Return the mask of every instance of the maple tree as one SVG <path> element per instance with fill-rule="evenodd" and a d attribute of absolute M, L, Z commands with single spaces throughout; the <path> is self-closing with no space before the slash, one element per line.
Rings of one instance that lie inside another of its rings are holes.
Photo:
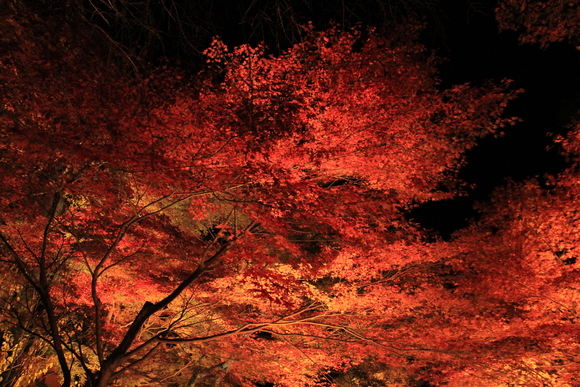
<path fill-rule="evenodd" d="M 436 251 L 423 240 L 421 231 L 404 219 L 404 210 L 423 201 L 452 197 L 458 188 L 454 176 L 465 152 L 477 139 L 511 122 L 500 115 L 515 93 L 502 86 L 473 87 L 465 84 L 445 91 L 438 90 L 432 61 L 419 44 L 334 30 L 315 32 L 280 56 L 266 56 L 264 47 L 241 46 L 230 50 L 217 39 L 206 51 L 207 69 L 193 77 L 170 70 L 130 79 L 99 58 L 98 44 L 74 32 L 74 25 L 45 21 L 5 4 L 1 55 L 0 240 L 1 252 L 3 345 L 11 354 L 2 358 L 4 385 L 24 385 L 49 368 L 58 369 L 64 386 L 154 385 L 250 385 L 257 380 L 289 386 L 313 385 L 328 371 L 343 371 L 369 360 L 417 370 L 428 368 L 445 375 L 466 365 L 460 355 L 471 341 L 454 335 L 453 305 L 441 283 L 441 246 Z"/>

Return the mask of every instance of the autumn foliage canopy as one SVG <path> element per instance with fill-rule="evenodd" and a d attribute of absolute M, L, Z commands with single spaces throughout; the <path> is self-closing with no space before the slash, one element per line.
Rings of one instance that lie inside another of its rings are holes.
<path fill-rule="evenodd" d="M 433 60 L 418 44 L 350 31 L 310 32 L 308 39 L 278 56 L 267 56 L 264 46 L 228 48 L 217 39 L 205 52 L 207 67 L 194 77 L 167 68 L 144 76 L 127 76 L 110 64 L 69 26 L 52 24 L 15 16 L 2 19 L 0 49 L 0 244 L 2 353 L 0 359 L 1 386 L 26 386 L 50 373 L 57 373 L 63 386 L 252 386 L 259 382 L 285 386 L 331 385 L 356 372 L 368 378 L 365 385 L 395 380 L 423 380 L 455 386 L 540 385 L 546 379 L 559 386 L 575 385 L 578 353 L 576 318 L 577 271 L 575 265 L 578 187 L 575 169 L 545 188 L 534 182 L 498 193 L 495 200 L 510 205 L 490 205 L 481 223 L 461 232 L 453 242 L 434 241 L 404 216 L 417 203 L 453 197 L 461 187 L 455 176 L 466 150 L 483 136 L 500 131 L 513 121 L 501 115 L 507 103 L 518 93 L 505 84 L 438 89 Z M 571 155 L 576 148 L 572 139 L 567 142 Z"/>

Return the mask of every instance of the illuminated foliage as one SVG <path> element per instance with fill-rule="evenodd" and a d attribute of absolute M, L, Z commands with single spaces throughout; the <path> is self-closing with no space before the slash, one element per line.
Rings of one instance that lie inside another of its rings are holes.
<path fill-rule="evenodd" d="M 59 370 L 63 386 L 210 385 L 249 386 L 258 381 L 287 386 L 314 385 L 328 372 L 342 373 L 354 366 L 363 371 L 371 360 L 411 372 L 430 369 L 434 382 L 457 379 L 473 361 L 475 352 L 484 366 L 510 367 L 515 346 L 501 346 L 491 332 L 501 320 L 491 313 L 480 323 L 475 317 L 482 308 L 468 297 L 457 297 L 453 280 L 456 249 L 445 244 L 428 245 L 417 228 L 405 220 L 404 211 L 417 203 L 454 196 L 457 186 L 454 176 L 465 152 L 482 136 L 495 132 L 512 120 L 501 118 L 502 110 L 515 93 L 502 86 L 473 87 L 464 85 L 438 91 L 431 59 L 418 44 L 340 31 L 310 32 L 307 39 L 277 57 L 265 56 L 263 47 L 242 46 L 229 49 L 217 39 L 206 51 L 207 68 L 192 79 L 170 71 L 130 79 L 102 60 L 91 39 L 75 33 L 74 26 L 47 21 L 23 8 L 16 12 L 5 4 L 0 55 L 0 226 L 3 346 L 34 345 L 18 364 L 13 355 L 2 357 L 2 371 L 25 364 L 37 366 L 24 376 L 30 380 L 51 367 Z M 20 375 L 12 375 L 8 385 L 26 384 Z"/>
<path fill-rule="evenodd" d="M 465 320 L 488 325 L 487 329 L 477 329 L 477 335 L 489 344 L 479 346 L 480 356 L 503 356 L 511 352 L 512 364 L 503 364 L 495 369 L 488 367 L 487 372 L 496 372 L 498 380 L 505 384 L 516 381 L 521 385 L 537 385 L 572 386 L 578 383 L 578 344 L 576 338 L 578 334 L 577 320 L 578 276 L 577 260 L 579 219 L 578 214 L 578 175 L 573 169 L 563 173 L 544 187 L 535 181 L 512 185 L 495 193 L 493 201 L 482 208 L 485 215 L 479 224 L 462 231 L 455 243 L 459 253 L 449 263 L 453 274 L 454 294 L 466 300 L 467 306 L 463 312 L 478 311 Z"/>

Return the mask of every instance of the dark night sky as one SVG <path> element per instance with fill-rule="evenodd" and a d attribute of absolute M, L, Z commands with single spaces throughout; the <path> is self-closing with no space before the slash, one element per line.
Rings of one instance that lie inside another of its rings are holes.
<path fill-rule="evenodd" d="M 440 67 L 443 86 L 468 82 L 478 85 L 489 79 L 498 81 L 505 78 L 512 79 L 514 88 L 522 88 L 526 91 L 510 104 L 506 115 L 521 117 L 522 121 L 513 127 L 507 128 L 504 136 L 499 138 L 491 136 L 482 140 L 478 146 L 467 153 L 467 165 L 461 169 L 460 177 L 470 184 L 475 184 L 476 188 L 469 191 L 467 197 L 436 203 L 430 203 L 413 212 L 411 216 L 425 227 L 436 230 L 445 238 L 451 232 L 467 224 L 466 219 L 475 217 L 477 213 L 471 209 L 474 202 L 485 200 L 495 187 L 503 185 L 508 178 L 518 182 L 536 176 L 556 173 L 566 166 L 565 161 L 551 141 L 550 133 L 565 133 L 565 127 L 577 113 L 580 108 L 580 51 L 565 43 L 553 44 L 546 51 L 533 44 L 520 45 L 514 32 L 499 32 L 493 13 L 493 1 L 479 12 L 468 14 L 465 7 L 458 6 L 459 1 L 445 2 L 443 25 L 445 44 L 437 47 L 440 54 L 449 60 Z"/>

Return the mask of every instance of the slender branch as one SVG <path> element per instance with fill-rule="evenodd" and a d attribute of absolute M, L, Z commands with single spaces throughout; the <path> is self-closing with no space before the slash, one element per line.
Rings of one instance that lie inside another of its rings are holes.
<path fill-rule="evenodd" d="M 57 320 L 54 309 L 54 306 L 50 297 L 50 291 L 46 271 L 46 252 L 51 225 L 56 213 L 57 207 L 60 200 L 60 193 L 57 192 L 54 197 L 48 220 L 43 233 L 43 239 L 39 261 L 40 270 L 38 282 L 33 279 L 26 264 L 14 249 L 5 237 L 0 232 L 0 240 L 9 253 L 13 257 L 19 271 L 38 294 L 44 307 L 48 322 L 50 335 L 52 339 L 52 345 L 57 355 L 60 367 L 63 373 L 63 387 L 69 387 L 71 380 L 70 370 L 64 354 L 63 345 L 59 332 Z"/>
<path fill-rule="evenodd" d="M 31 275 L 28 266 L 24 260 L 22 259 L 2 233 L 0 233 L 0 240 L 9 253 L 13 258 L 19 271 L 24 277 L 29 284 L 32 285 L 35 290 L 40 294 L 41 291 L 39 285 Z"/>
<path fill-rule="evenodd" d="M 15 313 L 15 316 L 18 321 L 18 324 L 14 324 L 14 326 L 16 326 L 32 336 L 36 337 L 43 341 L 47 343 L 48 345 L 53 346 L 53 344 L 50 340 L 50 338 L 48 338 L 40 334 L 35 332 L 28 328 L 24 322 L 22 320 L 19 313 Z"/>
<path fill-rule="evenodd" d="M 118 371 L 113 374 L 113 375 L 117 375 L 131 368 L 145 360 L 162 344 L 160 343 L 156 343 L 156 345 L 151 348 L 147 353 L 135 360 L 131 362 L 127 365 L 122 368 Z"/>
<path fill-rule="evenodd" d="M 347 343 L 358 343 L 360 340 L 349 340 L 332 337 L 326 336 L 311 335 L 307 334 L 297 333 L 281 333 L 273 330 L 265 329 L 261 332 L 266 332 L 272 334 L 273 336 L 290 337 L 303 337 L 324 340 L 331 341 L 335 341 Z"/>
<path fill-rule="evenodd" d="M 25 248 L 31 255 L 36 261 L 38 263 L 40 263 L 40 259 L 37 254 L 33 251 L 24 238 L 21 233 L 19 229 L 17 229 L 17 232 L 19 236 L 21 241 Z"/>
<path fill-rule="evenodd" d="M 117 266 L 126 261 L 130 259 L 136 255 L 141 251 L 142 247 L 142 246 L 135 250 L 134 252 L 122 257 L 116 261 L 105 267 L 100 272 L 100 276 L 107 271 L 112 268 Z"/>
<path fill-rule="evenodd" d="M 57 191 L 54 196 L 53 200 L 49 214 L 49 217 L 43 232 L 43 236 L 40 256 L 40 260 L 41 278 L 42 276 L 42 271 L 46 269 L 45 265 L 46 257 L 46 251 L 48 243 L 48 237 L 53 221 L 55 217 L 58 206 L 61 200 L 61 194 Z"/>
<path fill-rule="evenodd" d="M 228 337 L 240 335 L 246 335 L 262 331 L 274 332 L 267 328 L 291 326 L 294 325 L 308 325 L 334 329 L 338 331 L 342 331 L 355 339 L 359 342 L 364 341 L 389 349 L 400 354 L 402 349 L 394 346 L 381 343 L 376 340 L 367 337 L 345 326 L 315 321 L 312 320 L 330 316 L 325 314 L 314 316 L 305 317 L 297 320 L 286 320 L 296 316 L 307 311 L 315 309 L 315 302 L 291 314 L 270 322 L 258 323 L 249 323 L 233 330 L 203 337 L 189 338 L 167 338 L 162 335 L 158 335 L 156 339 L 162 342 L 195 343 L 207 342 Z M 327 337 L 324 339 L 343 341 L 335 338 Z"/>
<path fill-rule="evenodd" d="M 48 220 L 43 233 L 43 239 L 40 256 L 40 264 L 39 285 L 41 301 L 44 305 L 50 329 L 54 347 L 59 363 L 59 365 L 63 373 L 63 382 L 62 387 L 66 387 L 70 386 L 71 380 L 71 373 L 63 349 L 63 343 L 61 339 L 54 307 L 50 295 L 50 291 L 47 277 L 46 266 L 46 250 L 48 246 L 48 239 L 52 223 L 56 215 L 56 212 L 61 199 L 60 192 L 57 191 L 54 196 Z"/>

